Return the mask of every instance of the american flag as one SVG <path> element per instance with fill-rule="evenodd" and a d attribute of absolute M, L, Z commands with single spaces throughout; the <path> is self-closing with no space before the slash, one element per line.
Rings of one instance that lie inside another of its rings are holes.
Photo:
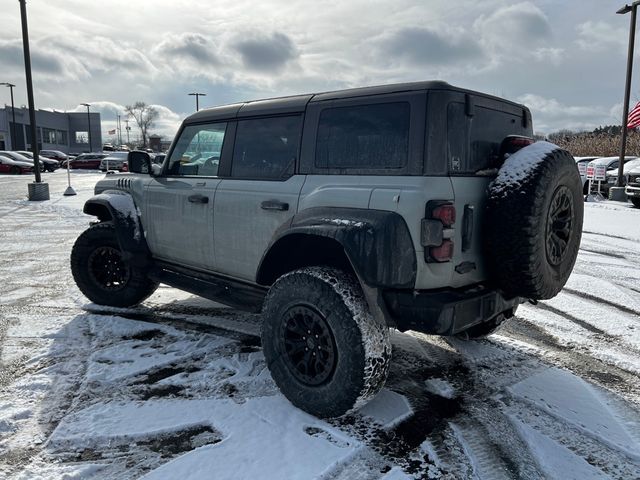
<path fill-rule="evenodd" d="M 116 133 L 116 129 L 112 129 L 114 130 L 109 130 L 108 133 L 110 135 L 112 135 Z M 640 106 L 640 103 L 639 104 Z"/>
<path fill-rule="evenodd" d="M 627 128 L 635 128 L 640 126 L 640 102 L 638 102 L 634 108 L 629 112 L 627 122 Z"/>

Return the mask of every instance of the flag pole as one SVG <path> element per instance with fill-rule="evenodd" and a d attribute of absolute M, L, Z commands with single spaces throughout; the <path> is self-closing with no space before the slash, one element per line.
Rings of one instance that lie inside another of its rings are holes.
<path fill-rule="evenodd" d="M 610 198 L 617 196 L 616 200 L 622 200 L 626 201 L 626 195 L 624 195 L 623 184 L 624 159 L 626 151 L 627 128 L 629 109 L 630 91 L 632 74 L 636 21 L 637 8 L 640 1 L 635 1 L 630 5 L 626 5 L 617 11 L 618 14 L 623 14 L 631 12 L 628 48 L 627 68 L 626 75 L 625 91 L 623 107 L 622 134 L 620 150 L 620 155 L 618 169 L 618 175 L 616 187 L 612 193 L 610 190 Z"/>

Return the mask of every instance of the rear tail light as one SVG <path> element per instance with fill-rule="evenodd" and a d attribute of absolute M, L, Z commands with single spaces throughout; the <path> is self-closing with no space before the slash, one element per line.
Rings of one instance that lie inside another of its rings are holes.
<path fill-rule="evenodd" d="M 453 257 L 454 247 L 453 237 L 454 231 L 453 226 L 456 219 L 456 212 L 455 207 L 452 203 L 445 201 L 429 201 L 426 206 L 425 217 L 422 221 L 421 238 L 421 242 L 425 250 L 425 261 L 438 263 L 450 261 Z"/>
<path fill-rule="evenodd" d="M 456 216 L 456 212 L 454 204 L 442 204 L 434 209 L 431 216 L 434 219 L 440 220 L 445 227 L 451 227 L 455 222 Z"/>
<path fill-rule="evenodd" d="M 429 250 L 429 254 L 432 259 L 439 263 L 444 262 L 450 261 L 453 256 L 454 246 L 452 239 L 445 239 L 440 246 L 436 247 L 431 247 Z"/>

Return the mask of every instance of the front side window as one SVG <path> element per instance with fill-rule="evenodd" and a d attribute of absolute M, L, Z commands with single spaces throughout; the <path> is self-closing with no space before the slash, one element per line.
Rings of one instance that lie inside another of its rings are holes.
<path fill-rule="evenodd" d="M 320 168 L 337 169 L 398 169 L 406 166 L 408 157 L 410 114 L 410 105 L 406 102 L 397 102 L 333 108 L 324 109 L 320 116 L 316 146 L 315 166 Z"/>
<path fill-rule="evenodd" d="M 275 179 L 286 178 L 293 173 L 300 142 L 302 122 L 302 116 L 285 116 L 257 119 L 242 120 L 238 121 L 233 157 L 231 176 L 238 178 L 265 179 Z"/>
<path fill-rule="evenodd" d="M 227 123 L 214 123 L 212 124 L 191 125 L 184 128 L 169 159 L 169 175 L 188 176 L 217 176 Z"/>

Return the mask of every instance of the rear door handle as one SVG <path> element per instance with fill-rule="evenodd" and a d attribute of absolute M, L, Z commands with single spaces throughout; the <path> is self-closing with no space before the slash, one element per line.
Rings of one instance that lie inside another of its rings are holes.
<path fill-rule="evenodd" d="M 208 203 L 209 199 L 208 197 L 203 195 L 197 194 L 193 195 L 190 195 L 187 200 L 192 203 L 197 203 L 204 204 Z"/>
<path fill-rule="evenodd" d="M 289 208 L 289 204 L 285 202 L 283 202 L 276 200 L 266 200 L 268 201 L 263 201 L 261 204 L 261 208 L 264 210 L 270 210 L 287 211 Z"/>

